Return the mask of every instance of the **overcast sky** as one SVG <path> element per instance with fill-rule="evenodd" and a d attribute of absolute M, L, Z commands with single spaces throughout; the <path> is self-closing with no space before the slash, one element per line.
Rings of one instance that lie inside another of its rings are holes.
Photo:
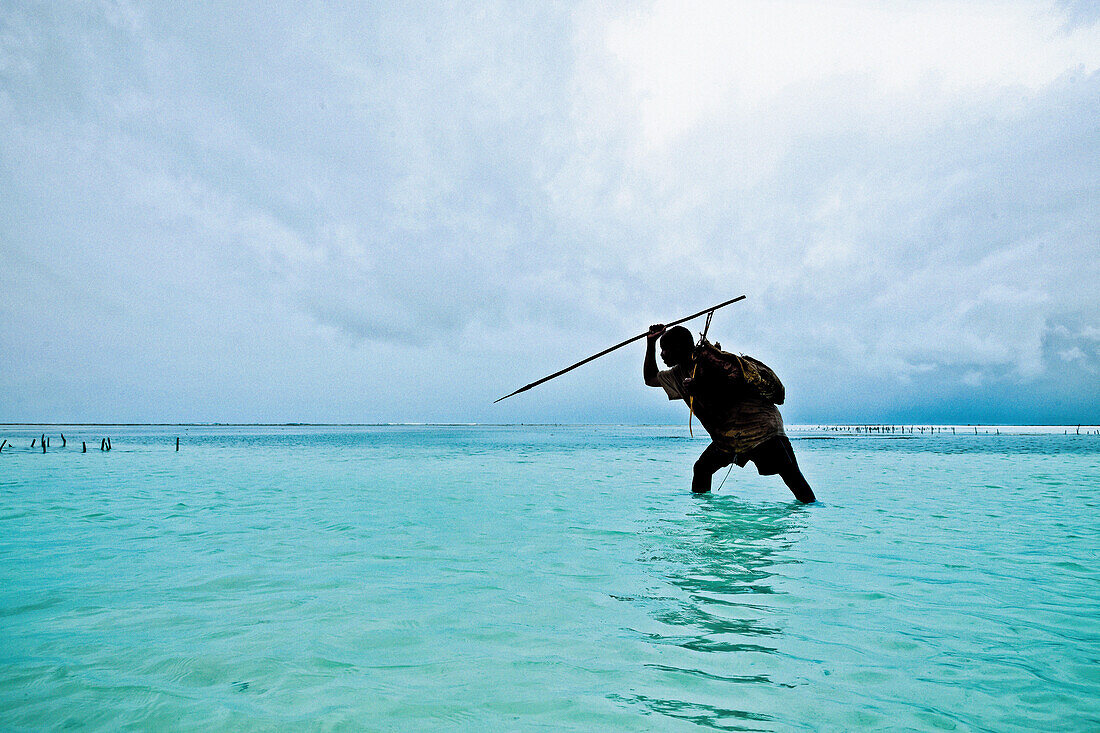
<path fill-rule="evenodd" d="M 765 359 L 787 383 L 786 422 L 1099 422 L 1100 394 L 1100 3 L 1043 1 L 643 2 L 243 2 L 99 2 L 0 2 L 0 421 L 681 422 L 687 411 L 642 384 L 640 343 L 494 407 L 492 399 L 660 322 L 745 293 L 747 300 L 717 313 L 710 334 L 726 347 Z"/>

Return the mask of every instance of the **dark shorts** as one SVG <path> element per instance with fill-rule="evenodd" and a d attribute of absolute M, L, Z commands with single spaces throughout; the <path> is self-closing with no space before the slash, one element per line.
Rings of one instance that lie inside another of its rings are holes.
<path fill-rule="evenodd" d="M 773 475 L 782 473 L 791 468 L 798 468 L 791 443 L 785 434 L 780 434 L 766 440 L 751 450 L 743 453 L 732 453 L 713 442 L 705 451 L 699 460 L 713 467 L 712 472 L 733 463 L 744 468 L 750 460 L 754 463 L 760 475 Z"/>

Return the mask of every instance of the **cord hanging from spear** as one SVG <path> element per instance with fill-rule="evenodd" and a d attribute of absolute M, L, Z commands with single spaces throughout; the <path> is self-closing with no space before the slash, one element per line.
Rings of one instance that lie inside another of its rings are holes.
<path fill-rule="evenodd" d="M 699 346 L 706 340 L 714 313 L 714 309 L 707 313 L 704 329 L 699 340 Z M 688 401 L 689 409 L 689 420 L 688 424 L 689 430 L 689 435 L 693 438 L 692 421 L 692 417 L 694 413 L 694 396 L 690 396 Z M 695 380 L 698 364 L 696 363 L 693 367 L 691 379 Z"/>
<path fill-rule="evenodd" d="M 640 334 L 584 359 L 561 370 L 522 387 L 509 394 L 494 401 L 496 403 L 546 382 L 605 355 L 647 336 L 649 332 Z M 710 314 L 719 309 L 746 298 L 745 294 L 666 324 L 666 328 L 681 324 L 703 315 Z M 708 326 L 710 320 L 708 316 Z"/>

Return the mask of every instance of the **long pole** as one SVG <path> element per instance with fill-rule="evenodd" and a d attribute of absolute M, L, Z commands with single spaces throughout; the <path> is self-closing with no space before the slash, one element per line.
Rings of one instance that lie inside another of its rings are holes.
<path fill-rule="evenodd" d="M 583 365 L 647 336 L 648 331 L 624 341 L 567 367 L 548 376 L 544 377 L 494 401 L 494 404 L 515 395 L 528 390 L 545 382 L 555 378 Z M 675 326 L 726 306 L 744 299 L 746 295 L 742 295 L 693 314 L 679 319 L 665 325 L 669 327 Z"/>

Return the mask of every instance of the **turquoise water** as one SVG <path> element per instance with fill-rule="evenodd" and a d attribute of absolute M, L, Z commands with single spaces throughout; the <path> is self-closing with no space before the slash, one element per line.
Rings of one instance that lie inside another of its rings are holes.
<path fill-rule="evenodd" d="M 12 446 L 0 452 L 0 729 L 80 729 L 661 730 L 1094 730 L 1100 728 L 1100 436 L 1069 434 L 853 436 L 792 430 L 794 450 L 822 503 L 797 506 L 778 479 L 735 468 L 719 494 L 699 498 L 688 491 L 690 464 L 706 444 L 679 427 L 67 428 L 64 450 L 54 427 L 47 455 L 28 446 L 43 428 L 0 428 Z M 98 450 L 104 435 L 112 435 L 113 451 Z"/>

